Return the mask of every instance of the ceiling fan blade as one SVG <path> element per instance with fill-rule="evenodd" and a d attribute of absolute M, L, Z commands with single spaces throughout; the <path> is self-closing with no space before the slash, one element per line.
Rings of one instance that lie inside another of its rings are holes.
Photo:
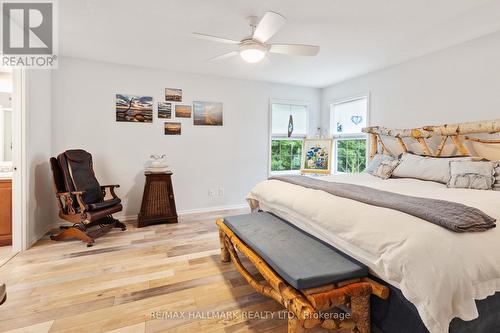
<path fill-rule="evenodd" d="M 284 24 L 286 20 L 286 18 L 279 14 L 274 12 L 269 11 L 265 13 L 264 17 L 259 22 L 254 32 L 253 37 L 254 38 L 263 43 L 270 39 L 273 35 L 279 31 Z"/>
<path fill-rule="evenodd" d="M 226 53 L 209 59 L 206 61 L 214 61 L 223 60 L 237 55 L 240 53 L 237 51 L 231 51 L 233 52 Z"/>
<path fill-rule="evenodd" d="M 318 46 L 298 44 L 271 44 L 268 52 L 274 53 L 294 55 L 309 56 L 314 56 L 318 54 L 320 47 Z"/>
<path fill-rule="evenodd" d="M 241 42 L 233 40 L 216 36 L 199 33 L 193 33 L 193 37 L 194 37 L 215 42 L 225 43 L 230 44 L 238 44 Z"/>

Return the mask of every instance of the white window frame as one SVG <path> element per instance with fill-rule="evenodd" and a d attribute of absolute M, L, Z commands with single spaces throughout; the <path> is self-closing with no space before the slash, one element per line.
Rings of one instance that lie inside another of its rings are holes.
<path fill-rule="evenodd" d="M 11 167 L 12 165 L 12 160 L 11 160 L 7 162 L 3 160 L 5 160 L 5 155 L 6 153 L 4 148 L 5 146 L 5 135 L 4 131 L 5 125 L 5 116 L 7 112 L 10 112 L 11 121 L 12 123 L 12 108 L 6 108 L 0 107 L 0 129 L 1 127 L 0 136 L 0 167 L 7 166 Z M 12 137 L 11 139 L 11 144 L 12 142 Z"/>
<path fill-rule="evenodd" d="M 341 104 L 353 101 L 362 99 L 366 99 L 367 103 L 366 118 L 366 126 L 370 126 L 370 94 L 371 93 L 367 92 L 332 101 L 329 105 L 330 105 L 329 116 L 329 132 L 332 139 L 332 150 L 333 166 L 332 173 L 337 174 L 342 172 L 338 172 L 338 152 L 337 145 L 338 141 L 344 140 L 359 139 L 365 139 L 367 147 L 368 147 L 368 135 L 365 133 L 340 133 L 334 134 L 333 127 L 332 123 L 334 119 L 335 105 Z M 366 162 L 368 159 L 369 153 L 367 148 L 365 154 Z"/>
<path fill-rule="evenodd" d="M 268 120 L 269 127 L 268 130 L 268 176 L 274 175 L 291 174 L 300 174 L 300 170 L 271 171 L 272 165 L 272 142 L 273 138 L 288 140 L 302 140 L 306 139 L 310 130 L 310 102 L 306 101 L 298 100 L 274 99 L 270 99 L 269 103 Z M 296 135 L 292 134 L 290 138 L 288 138 L 288 133 L 279 134 L 273 135 L 272 130 L 272 105 L 274 104 L 297 105 L 306 107 L 306 134 L 302 135 Z"/>

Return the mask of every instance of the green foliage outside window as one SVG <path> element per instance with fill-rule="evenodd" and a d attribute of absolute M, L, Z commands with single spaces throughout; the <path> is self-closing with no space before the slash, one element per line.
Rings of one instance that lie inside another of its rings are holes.
<path fill-rule="evenodd" d="M 350 139 L 348 140 L 337 140 L 337 172 L 354 173 L 362 172 L 366 166 L 366 139 Z M 271 171 L 285 171 L 300 170 L 301 157 L 302 153 L 302 140 L 274 139 L 272 140 L 271 167 Z"/>
<path fill-rule="evenodd" d="M 301 157 L 302 151 L 302 140 L 274 139 L 272 140 L 271 159 L 271 171 L 281 171 L 300 170 Z"/>
<path fill-rule="evenodd" d="M 365 169 L 366 165 L 366 139 L 352 139 L 348 140 L 337 140 L 337 172 L 353 173 L 361 172 Z"/>

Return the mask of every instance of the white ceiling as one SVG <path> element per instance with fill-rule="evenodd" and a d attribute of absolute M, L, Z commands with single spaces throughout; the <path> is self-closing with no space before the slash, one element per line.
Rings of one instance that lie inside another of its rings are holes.
<path fill-rule="evenodd" d="M 85 0 L 59 0 L 59 38 L 61 55 L 118 63 L 170 69 L 174 70 L 317 87 L 322 87 L 411 59 L 441 49 L 500 30 L 500 0 L 287 0 Z M 191 32 L 200 32 L 239 40 L 250 32 L 245 17 L 252 15 L 261 16 L 268 10 L 279 12 L 287 18 L 286 25 L 268 42 L 313 44 L 322 47 L 317 57 L 298 57 L 273 54 L 268 56 L 269 61 L 254 65 L 245 63 L 238 57 L 226 61 L 206 62 L 208 58 L 233 50 L 234 46 L 201 40 L 190 37 Z"/>

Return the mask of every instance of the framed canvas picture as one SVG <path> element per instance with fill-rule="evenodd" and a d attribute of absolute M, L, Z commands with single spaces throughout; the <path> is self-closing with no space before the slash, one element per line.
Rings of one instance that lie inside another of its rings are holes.
<path fill-rule="evenodd" d="M 165 122 L 164 125 L 164 134 L 167 135 L 181 135 L 181 123 L 175 122 Z"/>
<path fill-rule="evenodd" d="M 157 105 L 158 113 L 158 118 L 165 118 L 169 119 L 172 118 L 172 105 L 171 103 L 163 102 L 158 102 L 158 107 Z"/>
<path fill-rule="evenodd" d="M 193 121 L 194 125 L 223 126 L 223 108 L 222 103 L 218 102 L 214 102 L 194 101 L 193 104 Z"/>
<path fill-rule="evenodd" d="M 301 172 L 306 173 L 329 174 L 331 171 L 331 163 L 332 139 L 305 139 L 303 145 L 302 151 Z"/>
<path fill-rule="evenodd" d="M 140 96 L 120 94 L 116 94 L 116 122 L 135 122 L 152 123 L 153 105 L 153 98 L 148 96 Z"/>
<path fill-rule="evenodd" d="M 191 118 L 191 105 L 175 105 L 175 117 L 180 118 Z"/>
<path fill-rule="evenodd" d="M 170 88 L 165 88 L 165 101 L 181 102 L 182 100 L 182 89 Z"/>

